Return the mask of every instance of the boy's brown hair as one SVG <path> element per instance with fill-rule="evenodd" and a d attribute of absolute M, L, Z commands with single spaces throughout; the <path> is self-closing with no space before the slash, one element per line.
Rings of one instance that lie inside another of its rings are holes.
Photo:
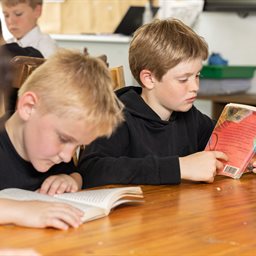
<path fill-rule="evenodd" d="M 129 53 L 129 62 L 131 71 L 134 77 L 141 86 L 143 86 L 140 80 L 140 72 L 144 69 L 150 70 L 155 76 L 158 81 L 160 81 L 166 72 L 181 62 L 197 58 L 202 58 L 204 61 L 208 56 L 208 46 L 204 39 L 198 35 L 189 27 L 182 22 L 176 19 L 171 19 L 159 20 L 157 19 L 152 22 L 144 25 L 135 31 L 133 38 L 130 44 Z"/>
<path fill-rule="evenodd" d="M 17 94 L 20 98 L 25 92 L 30 91 L 34 92 L 38 98 L 38 105 L 42 113 L 52 113 L 62 118 L 68 118 L 72 120 L 83 119 L 87 124 L 91 124 L 96 127 L 95 131 L 99 136 L 110 135 L 116 127 L 120 124 L 123 119 L 122 109 L 122 105 L 115 95 L 113 90 L 110 72 L 103 61 L 97 58 L 86 56 L 78 51 L 62 49 L 48 59 L 32 73 L 24 83 Z"/>
<path fill-rule="evenodd" d="M 1 4 L 7 6 L 14 6 L 21 3 L 27 3 L 33 10 L 37 5 L 41 5 L 43 4 L 43 0 L 1 0 Z"/>

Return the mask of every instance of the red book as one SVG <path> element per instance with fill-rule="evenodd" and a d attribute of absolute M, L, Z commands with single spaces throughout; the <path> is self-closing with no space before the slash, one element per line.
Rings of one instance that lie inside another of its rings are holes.
<path fill-rule="evenodd" d="M 222 175 L 229 176 L 236 179 L 239 179 L 243 173 L 247 172 L 252 170 L 252 162 L 256 160 L 256 154 L 255 156 L 256 146 L 256 107 L 242 104 L 229 103 L 225 107 L 222 112 L 214 129 L 206 147 L 205 150 L 221 151 L 228 155 L 229 160 L 225 164 L 223 169 L 218 171 L 217 174 Z"/>

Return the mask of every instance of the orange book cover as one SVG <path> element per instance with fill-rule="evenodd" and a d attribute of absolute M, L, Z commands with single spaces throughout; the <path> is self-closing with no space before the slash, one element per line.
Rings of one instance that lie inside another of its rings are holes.
<path fill-rule="evenodd" d="M 256 154 L 255 156 L 256 146 L 256 107 L 240 104 L 230 103 L 225 106 L 220 116 L 209 140 L 205 149 L 207 150 L 221 151 L 228 155 L 229 160 L 225 164 L 223 169 L 218 171 L 217 174 L 222 175 L 228 176 L 237 179 L 239 179 L 244 172 L 248 172 L 252 170 L 252 162 L 256 160 Z"/>

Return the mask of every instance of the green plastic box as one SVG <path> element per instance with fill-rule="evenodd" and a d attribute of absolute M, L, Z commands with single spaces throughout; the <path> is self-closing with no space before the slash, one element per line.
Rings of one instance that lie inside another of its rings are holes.
<path fill-rule="evenodd" d="M 249 79 L 253 78 L 254 74 L 255 69 L 256 71 L 256 66 L 224 66 L 204 65 L 200 73 L 201 80 L 202 79 Z"/>

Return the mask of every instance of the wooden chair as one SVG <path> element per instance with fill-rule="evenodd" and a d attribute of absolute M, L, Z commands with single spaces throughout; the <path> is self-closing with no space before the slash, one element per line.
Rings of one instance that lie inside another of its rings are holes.
<path fill-rule="evenodd" d="M 125 84 L 124 71 L 123 66 L 120 66 L 116 67 L 110 68 L 111 75 L 112 77 L 113 85 L 113 89 L 116 90 L 120 88 L 125 86 Z"/>
<path fill-rule="evenodd" d="M 17 92 L 18 90 L 29 75 L 39 66 L 46 60 L 42 58 L 41 58 L 22 56 L 16 56 L 11 59 L 11 64 L 14 69 L 14 75 L 15 73 L 14 79 L 12 84 L 12 88 L 8 88 L 4 93 L 4 110 L 7 111 L 14 112 L 15 110 L 17 98 Z"/>
<path fill-rule="evenodd" d="M 42 58 L 31 57 L 21 56 L 15 56 L 11 61 L 11 62 L 14 66 L 16 70 L 15 80 L 13 86 L 15 88 L 20 88 L 23 83 L 30 74 L 46 60 Z M 113 82 L 113 89 L 115 90 L 125 86 L 124 71 L 123 66 L 116 66 L 118 67 L 114 67 L 110 68 L 110 70 Z M 98 57 L 98 58 L 102 59 L 106 64 L 107 65 L 108 65 L 107 61 L 107 57 L 104 55 L 102 55 Z"/>
<path fill-rule="evenodd" d="M 124 86 L 125 86 L 125 84 L 124 71 L 123 66 L 116 66 L 118 67 L 114 67 L 110 68 L 110 70 L 113 82 L 113 89 L 116 90 Z M 103 54 L 104 55 L 97 56 L 106 63 L 107 67 L 109 67 L 109 64 L 107 60 L 107 56 Z M 88 49 L 85 46 L 83 50 L 84 55 L 89 55 Z"/>
<path fill-rule="evenodd" d="M 44 63 L 45 59 L 41 58 L 32 57 L 22 56 L 17 56 L 13 58 L 12 57 L 11 61 L 16 71 L 16 73 L 13 85 L 14 88 L 20 88 L 23 83 L 30 74 L 38 67 L 43 63 Z"/>

